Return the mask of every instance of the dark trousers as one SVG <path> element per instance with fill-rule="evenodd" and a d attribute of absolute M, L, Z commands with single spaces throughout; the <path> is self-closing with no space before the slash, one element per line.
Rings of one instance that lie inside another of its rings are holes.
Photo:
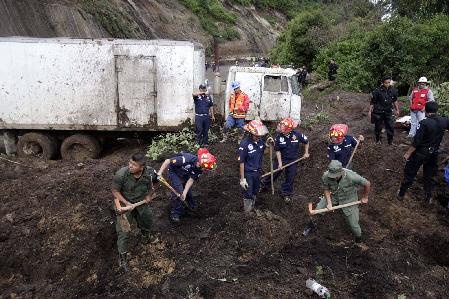
<path fill-rule="evenodd" d="M 195 115 L 196 138 L 196 140 L 197 144 L 202 145 L 208 145 L 208 134 L 210 126 L 210 119 L 209 115 Z"/>
<path fill-rule="evenodd" d="M 391 143 L 393 139 L 394 135 L 394 126 L 393 117 L 391 113 L 374 113 L 373 111 L 372 116 L 372 122 L 374 123 L 375 127 L 375 133 L 376 141 L 380 141 L 381 139 L 381 133 L 383 128 L 385 127 L 388 142 Z"/>
<path fill-rule="evenodd" d="M 168 171 L 168 177 L 170 181 L 171 185 L 179 194 L 183 193 L 185 185 L 188 179 L 182 178 L 172 171 Z M 174 215 L 180 216 L 184 215 L 185 211 L 185 207 L 182 201 L 172 192 L 171 199 L 172 205 L 171 214 Z M 195 209 L 197 207 L 192 195 L 191 188 L 187 194 L 185 199 L 190 208 Z"/>
<path fill-rule="evenodd" d="M 259 171 L 244 171 L 244 176 L 248 184 L 248 186 L 247 190 L 242 189 L 243 197 L 247 199 L 251 199 L 255 196 L 256 196 L 259 191 L 260 187 L 260 179 L 261 175 Z"/>
<path fill-rule="evenodd" d="M 399 194 L 400 196 L 404 196 L 407 190 L 412 184 L 416 175 L 419 170 L 422 165 L 423 167 L 423 176 L 424 190 L 427 196 L 431 196 L 433 186 L 432 181 L 433 176 L 436 174 L 438 167 L 438 153 L 423 155 L 414 153 L 411 157 L 406 163 L 404 170 L 404 178 L 401 184 Z"/>
<path fill-rule="evenodd" d="M 281 195 L 284 196 L 289 196 L 293 194 L 293 186 L 295 177 L 296 177 L 298 165 L 296 163 L 280 171 L 276 172 L 273 176 L 274 182 L 283 172 L 285 175 L 285 179 L 281 186 Z M 261 183 L 263 187 L 270 186 L 271 182 L 271 180 L 270 176 L 267 176 L 263 178 Z M 274 160 L 273 167 L 275 169 L 277 169 L 279 165 L 278 164 L 277 160 Z M 284 165 L 289 163 L 293 161 L 285 161 Z"/>

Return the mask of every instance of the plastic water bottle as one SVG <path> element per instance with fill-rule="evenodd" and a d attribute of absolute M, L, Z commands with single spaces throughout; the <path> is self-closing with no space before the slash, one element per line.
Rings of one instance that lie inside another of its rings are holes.
<path fill-rule="evenodd" d="M 327 288 L 326 288 L 318 283 L 313 279 L 308 279 L 306 282 L 306 287 L 312 290 L 313 291 L 322 298 L 330 299 L 330 293 Z"/>

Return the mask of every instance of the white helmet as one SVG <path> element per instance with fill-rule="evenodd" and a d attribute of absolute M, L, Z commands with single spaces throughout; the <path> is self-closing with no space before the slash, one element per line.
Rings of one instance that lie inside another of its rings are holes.
<path fill-rule="evenodd" d="M 420 77 L 418 81 L 418 83 L 428 83 L 428 81 L 426 77 Z"/>

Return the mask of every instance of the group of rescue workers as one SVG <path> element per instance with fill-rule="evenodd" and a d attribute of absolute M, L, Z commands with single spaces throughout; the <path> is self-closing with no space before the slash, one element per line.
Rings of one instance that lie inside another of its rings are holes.
<path fill-rule="evenodd" d="M 133 154 L 127 167 L 121 168 L 114 176 L 112 189 L 115 200 L 115 208 L 118 215 L 125 213 L 129 222 L 136 222 L 145 239 L 149 241 L 152 216 L 149 206 L 145 204 L 125 212 L 123 208 L 144 199 L 148 204 L 153 198 L 153 185 L 159 182 L 166 170 L 173 191 L 171 197 L 172 204 L 170 218 L 172 222 L 179 223 L 182 216 L 197 209 L 197 205 L 192 196 L 191 187 L 204 171 L 216 168 L 216 158 L 208 150 L 208 133 L 211 121 L 215 121 L 213 111 L 213 101 L 207 91 L 207 86 L 202 84 L 193 96 L 195 107 L 196 140 L 200 148 L 197 154 L 184 152 L 165 160 L 158 171 L 147 166 L 144 154 Z M 259 120 L 252 120 L 245 124 L 245 120 L 250 104 L 248 95 L 241 90 L 239 82 L 234 81 L 231 86 L 234 91 L 229 100 L 229 112 L 223 130 L 223 142 L 227 141 L 230 128 L 237 127 L 240 133 L 238 153 L 240 185 L 242 189 L 244 213 L 250 213 L 254 208 L 258 193 L 267 190 L 271 185 L 271 177 L 261 175 L 264 151 L 269 146 L 274 148 L 275 153 L 273 169 L 279 170 L 272 176 L 275 181 L 283 171 L 285 178 L 281 186 L 281 195 L 287 204 L 291 202 L 295 177 L 297 173 L 299 159 L 309 159 L 309 138 L 298 130 L 298 122 L 291 118 L 284 118 L 278 123 L 276 136 L 266 138 L 269 129 Z M 421 165 L 424 165 L 424 186 L 426 199 L 431 200 L 432 187 L 431 178 L 436 172 L 438 149 L 445 130 L 449 129 L 449 119 L 437 115 L 437 105 L 426 86 L 426 78 L 420 78 L 419 84 L 411 94 L 412 127 L 409 134 L 415 139 L 404 157 L 406 161 L 403 180 L 397 195 L 398 200 L 402 200 Z M 359 201 L 358 188 L 363 186 L 360 202 L 367 205 L 371 182 L 350 169 L 353 151 L 364 138 L 361 134 L 357 139 L 348 134 L 348 126 L 344 124 L 334 124 L 329 131 L 328 157 L 330 162 L 321 179 L 324 195 L 317 205 L 317 210 Z M 388 145 L 393 145 L 394 130 L 392 113 L 394 107 L 398 115 L 397 91 L 391 86 L 391 77 L 384 77 L 381 86 L 373 92 L 369 112 L 370 119 L 375 125 L 375 143 L 381 143 L 382 128 L 386 129 Z M 359 222 L 359 205 L 341 208 L 346 221 L 354 236 L 357 243 L 361 242 L 362 231 Z M 120 266 L 127 270 L 127 245 L 128 233 L 124 232 L 117 221 L 116 227 L 118 238 L 117 242 Z M 318 221 L 323 217 L 313 217 L 302 234 L 306 236 L 316 230 Z M 424 113 L 427 118 L 423 119 Z"/>

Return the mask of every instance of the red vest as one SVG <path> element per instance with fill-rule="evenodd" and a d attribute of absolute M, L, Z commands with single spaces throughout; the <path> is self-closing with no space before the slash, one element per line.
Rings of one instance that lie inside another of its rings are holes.
<path fill-rule="evenodd" d="M 425 105 L 427 101 L 427 95 L 429 90 L 428 88 L 422 89 L 415 87 L 412 92 L 412 96 L 410 109 L 413 110 L 418 110 L 423 111 L 425 107 Z"/>

